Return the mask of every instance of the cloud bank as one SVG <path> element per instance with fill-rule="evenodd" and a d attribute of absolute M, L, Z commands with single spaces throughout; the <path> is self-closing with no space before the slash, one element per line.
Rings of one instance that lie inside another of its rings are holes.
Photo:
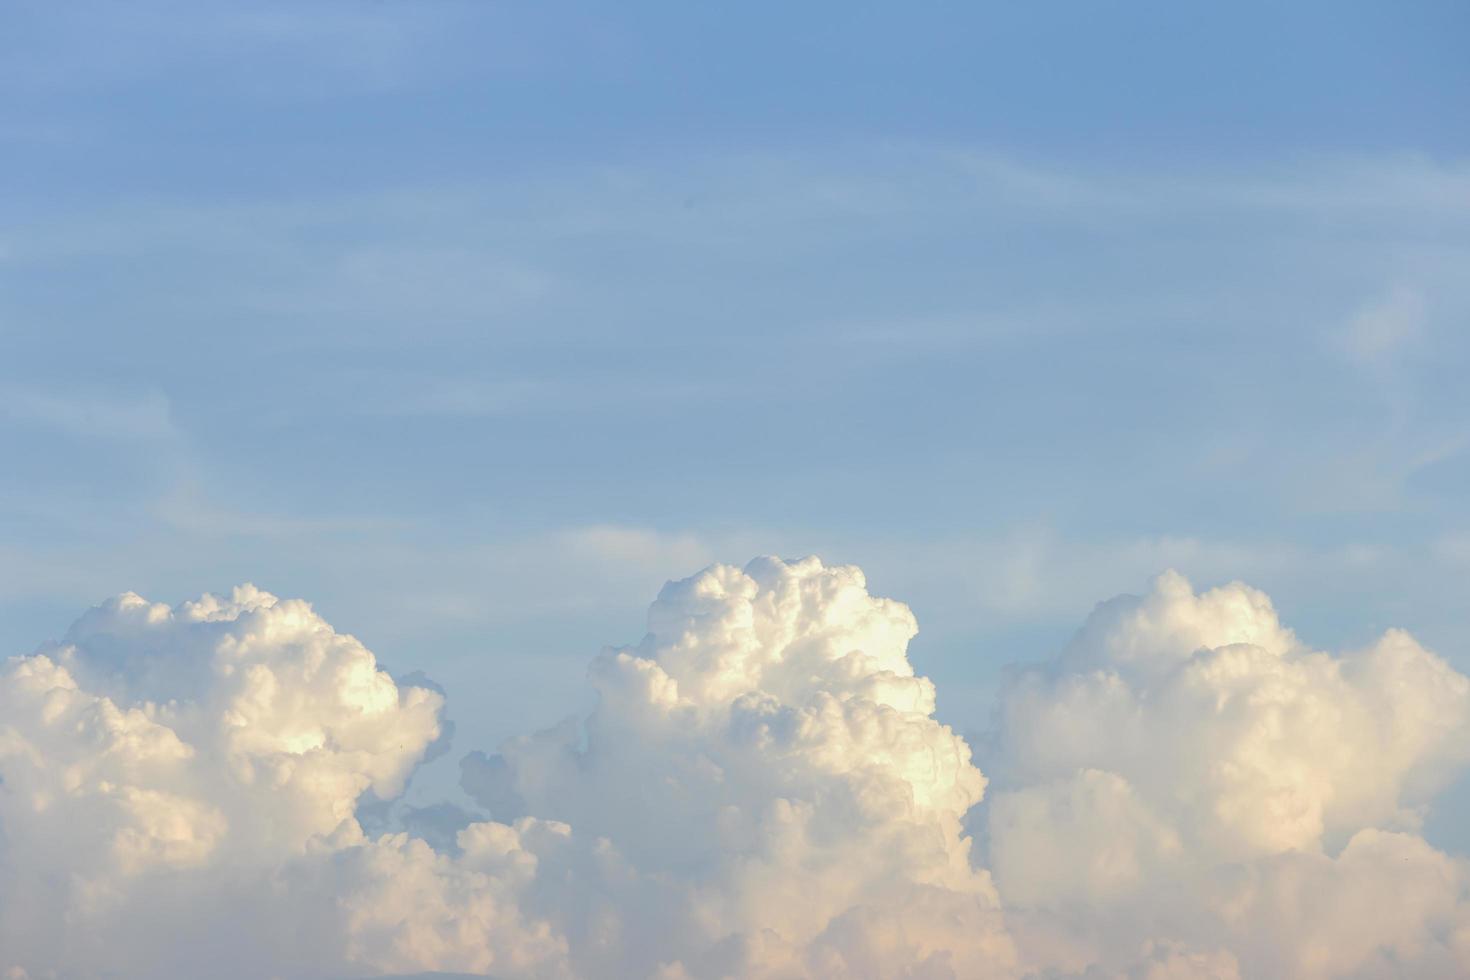
<path fill-rule="evenodd" d="M 462 786 L 483 812 L 392 808 L 418 764 L 448 747 L 444 694 L 422 677 L 393 679 L 357 639 L 337 632 L 306 604 L 245 587 L 171 608 L 125 594 L 85 614 L 61 641 L 4 663 L 0 683 L 0 968 L 15 977 L 355 976 L 440 970 L 514 977 L 825 977 L 1170 978 L 1448 976 L 1470 973 L 1470 864 L 1431 847 L 1418 832 L 1429 804 L 1470 758 L 1470 681 L 1399 630 L 1342 655 L 1312 649 L 1282 624 L 1266 595 L 1238 583 L 1198 593 L 1177 573 L 1159 576 L 1147 594 L 1103 602 L 1053 662 L 1017 669 L 977 750 L 934 717 L 935 689 L 906 658 L 917 624 L 906 605 L 870 595 L 860 569 L 761 557 L 742 569 L 718 565 L 662 589 L 638 645 L 604 650 L 588 671 L 597 704 L 591 714 L 462 758 Z M 514 690 L 454 694 L 485 711 Z"/>

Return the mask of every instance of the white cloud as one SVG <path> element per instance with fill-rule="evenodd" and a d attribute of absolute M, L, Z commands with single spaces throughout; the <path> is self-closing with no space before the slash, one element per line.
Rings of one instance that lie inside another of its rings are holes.
<path fill-rule="evenodd" d="M 1467 883 L 1459 862 L 1435 851 L 1415 834 L 1428 801 L 1470 758 L 1470 681 L 1396 629 L 1365 650 L 1337 656 L 1308 649 L 1279 620 L 1267 596 L 1238 583 L 1196 594 L 1182 576 L 1163 574 L 1148 594 L 1103 602 L 1055 663 L 1021 673 L 1005 697 L 994 758 L 1000 783 L 987 808 L 990 862 L 1003 898 L 1017 908 L 1108 924 L 1110 942 L 1128 947 L 1155 937 L 1160 927 L 1230 949 L 1250 975 L 1441 975 L 1454 954 L 1447 932 L 1470 914 L 1460 897 Z M 1399 906 L 1395 916 L 1377 915 L 1374 898 L 1392 894 Z"/>
<path fill-rule="evenodd" d="M 925 961 L 948 962 L 968 975 L 1005 965 L 1009 955 L 987 874 L 972 867 L 960 820 L 984 791 L 964 741 L 933 719 L 934 686 L 913 674 L 904 651 L 917 626 L 906 606 L 869 596 L 859 570 L 761 558 L 743 570 L 721 566 L 665 588 L 649 614 L 649 634 L 637 647 L 606 651 L 595 663 L 591 675 L 601 701 L 584 726 L 567 726 L 507 744 L 497 756 L 472 755 L 464 763 L 466 789 L 498 816 L 548 815 L 612 843 L 643 877 L 636 887 L 671 919 L 603 926 L 609 946 L 579 965 L 585 973 L 601 961 L 617 976 L 642 976 L 661 964 L 669 975 L 899 975 Z"/>
<path fill-rule="evenodd" d="M 7 663 L 0 678 L 0 825 L 6 842 L 0 888 L 0 950 L 27 967 L 146 973 L 158 949 L 124 953 L 134 934 L 156 924 L 136 912 L 182 876 L 179 888 L 225 892 L 319 846 L 322 838 L 350 832 L 356 799 L 367 790 L 389 797 L 399 794 L 418 759 L 440 734 L 442 696 L 428 689 L 397 686 L 356 639 L 335 632 L 306 605 L 243 587 L 227 598 L 211 596 L 170 609 L 127 593 L 91 611 L 74 625 L 64 641 Z M 64 937 L 48 924 L 70 922 Z"/>
<path fill-rule="evenodd" d="M 334 630 L 307 606 L 247 587 L 170 608 L 126 594 L 86 614 L 62 641 L 5 664 L 0 683 L 0 966 L 36 976 L 339 975 L 446 970 L 514 977 L 1105 977 L 1172 978 L 1446 976 L 1470 969 L 1470 867 L 1416 834 L 1433 794 L 1470 759 L 1470 682 L 1399 630 L 1347 655 L 1314 651 L 1282 623 L 1266 595 L 1237 583 L 1198 593 L 1178 574 L 1161 575 L 1148 594 L 1102 603 L 1056 661 L 1017 673 L 987 747 L 990 791 L 964 740 L 933 717 L 935 689 L 906 659 L 917 622 L 904 604 L 872 596 L 858 568 L 764 558 L 741 569 L 718 565 L 662 589 L 641 643 L 603 651 L 589 673 L 598 704 L 587 716 L 463 759 L 464 786 L 489 815 L 444 808 L 403 819 L 440 844 L 391 829 L 389 801 L 444 738 L 443 697 L 426 682 L 393 681 L 358 641 Z M 635 564 L 667 556 L 669 543 L 597 528 L 568 546 Z M 486 692 L 484 708 L 517 694 L 505 686 Z M 984 848 L 972 843 L 967 826 L 984 826 Z"/>

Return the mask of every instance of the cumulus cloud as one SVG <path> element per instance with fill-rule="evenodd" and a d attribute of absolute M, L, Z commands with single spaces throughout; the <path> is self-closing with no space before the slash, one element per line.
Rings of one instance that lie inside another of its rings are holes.
<path fill-rule="evenodd" d="M 904 975 L 911 969 L 977 975 L 1002 969 L 1012 957 L 987 872 L 975 868 L 962 827 L 963 815 L 982 798 L 985 783 L 963 739 L 933 719 L 935 687 L 914 674 L 905 650 L 917 627 L 907 606 L 868 595 L 860 570 L 760 559 L 741 569 L 719 566 L 665 588 L 649 614 L 649 633 L 638 646 L 606 651 L 590 670 L 600 703 L 589 719 L 508 743 L 496 756 L 470 755 L 463 764 L 465 788 L 499 819 L 546 815 L 612 844 L 629 869 L 607 907 L 588 910 L 598 921 L 595 957 L 576 961 L 584 976 L 615 963 L 614 975 Z M 641 923 L 616 911 L 651 903 L 661 911 Z"/>
<path fill-rule="evenodd" d="M 154 950 L 139 940 L 166 923 L 145 910 L 170 911 L 171 900 L 201 890 L 206 903 L 246 901 L 236 890 L 321 846 L 323 840 L 352 833 L 355 800 L 367 791 L 390 797 L 400 793 L 416 762 L 440 735 L 443 697 L 430 689 L 396 685 L 359 641 L 335 631 L 307 606 L 243 586 L 227 598 L 210 596 L 172 608 L 126 593 L 79 619 L 62 642 L 6 663 L 0 677 L 0 811 L 4 869 L 0 877 L 0 951 L 21 965 L 70 967 L 82 973 L 150 968 L 154 954 L 172 957 L 192 942 L 190 916 L 179 934 L 160 933 Z"/>
<path fill-rule="evenodd" d="M 1167 572 L 1144 597 L 1124 596 L 1100 605 L 1056 662 L 1019 673 L 1003 700 L 991 767 L 998 783 L 986 811 L 990 866 L 1014 918 L 1052 917 L 1099 936 L 1095 956 L 1109 943 L 1131 948 L 1159 935 L 1193 937 L 1229 948 L 1247 976 L 1446 975 L 1470 968 L 1459 933 L 1467 919 L 1463 863 L 1431 849 L 1416 833 L 1430 799 L 1470 757 L 1470 681 L 1402 631 L 1391 631 L 1365 649 L 1338 656 L 1310 649 L 1283 626 L 1267 596 L 1238 582 L 1197 594 L 1180 575 Z"/>
<path fill-rule="evenodd" d="M 1147 595 L 1104 602 L 1055 661 L 1017 671 L 982 746 L 989 787 L 965 740 L 935 718 L 935 687 L 906 658 L 917 624 L 906 605 L 870 595 L 858 568 L 761 558 L 742 568 L 717 565 L 662 589 L 640 643 L 602 651 L 588 673 L 598 701 L 590 714 L 462 758 L 462 784 L 482 813 L 451 804 L 390 808 L 420 763 L 448 746 L 444 693 L 420 674 L 394 680 L 357 639 L 337 632 L 308 606 L 247 587 L 169 608 L 126 594 L 84 615 L 61 641 L 7 662 L 0 677 L 0 964 L 18 976 L 332 976 L 451 971 L 505 977 L 1061 977 L 1446 976 L 1470 970 L 1470 868 L 1417 834 L 1427 805 L 1470 755 L 1470 681 L 1401 631 L 1341 656 L 1312 649 L 1281 623 L 1267 596 L 1238 583 L 1198 593 L 1178 574 L 1161 575 Z M 498 691 L 475 700 L 491 711 Z"/>

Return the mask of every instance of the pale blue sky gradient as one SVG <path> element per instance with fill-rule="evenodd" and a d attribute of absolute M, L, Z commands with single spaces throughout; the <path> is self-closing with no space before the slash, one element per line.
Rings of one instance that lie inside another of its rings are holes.
<path fill-rule="evenodd" d="M 25 653 L 102 597 L 127 589 L 170 602 L 244 581 L 309 600 L 400 672 L 422 669 L 448 687 L 459 755 L 576 710 L 585 662 L 601 644 L 636 641 L 645 606 L 664 579 L 766 551 L 862 564 L 875 590 L 910 602 L 922 624 L 913 659 L 939 683 L 941 716 L 963 729 L 982 728 L 1001 665 L 1054 651 L 1097 602 L 1174 565 L 1203 585 L 1239 577 L 1266 589 L 1306 641 L 1329 647 L 1366 645 L 1385 626 L 1405 625 L 1462 669 L 1470 669 L 1470 397 L 1470 125 L 1470 8 L 1462 3 L 598 4 L 364 1 L 304 3 L 6 3 L 0 17 L 0 550 L 0 644 Z"/>

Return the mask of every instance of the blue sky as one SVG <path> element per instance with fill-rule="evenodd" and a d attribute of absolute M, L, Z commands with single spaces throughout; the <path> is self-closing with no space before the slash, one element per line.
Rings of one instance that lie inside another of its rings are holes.
<path fill-rule="evenodd" d="M 92 603 L 127 588 L 169 602 L 243 581 L 307 599 L 400 671 L 422 669 L 448 686 L 461 752 L 557 719 L 582 692 L 582 664 L 603 643 L 635 642 L 658 584 L 715 560 L 813 552 L 863 566 L 875 591 L 909 601 L 920 618 L 914 661 L 939 682 L 941 717 L 964 729 L 983 725 L 1001 665 L 1054 652 L 1095 603 L 1175 566 L 1205 585 L 1240 577 L 1267 590 L 1308 642 L 1350 648 L 1397 624 L 1470 669 L 1463 596 L 1470 567 L 1470 401 L 1463 396 L 1470 294 L 1468 9 L 1461 3 L 1143 4 L 506 4 L 426 2 L 7 4 L 0 21 L 0 486 L 0 642 L 25 653 Z"/>

